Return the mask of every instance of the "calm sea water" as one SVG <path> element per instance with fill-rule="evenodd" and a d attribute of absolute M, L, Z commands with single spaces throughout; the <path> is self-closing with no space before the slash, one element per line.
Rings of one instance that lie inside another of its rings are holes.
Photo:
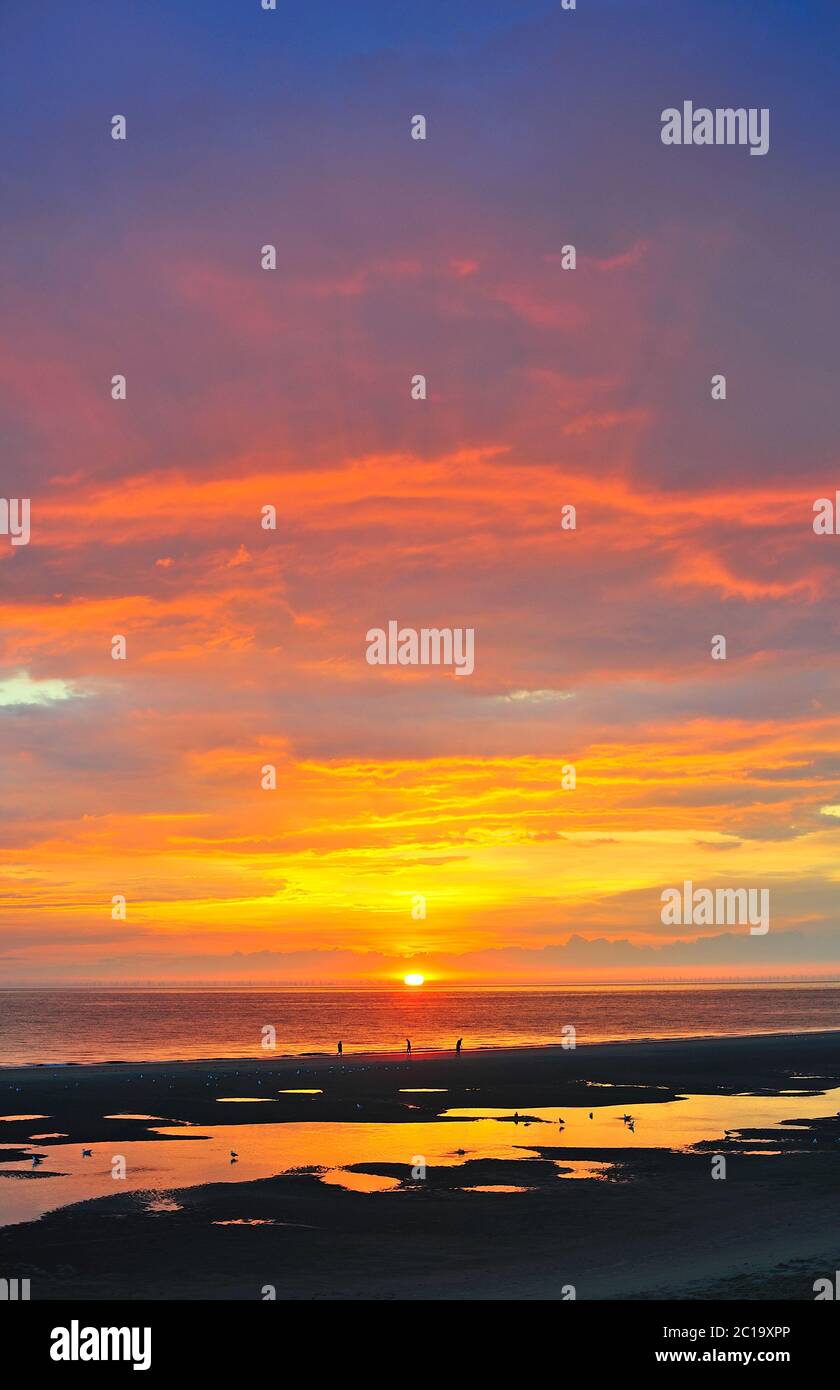
<path fill-rule="evenodd" d="M 408 1035 L 415 1050 L 451 1048 L 459 1035 L 468 1049 L 562 1042 L 564 1026 L 574 1026 L 579 1043 L 621 1039 L 807 1031 L 840 1028 L 840 985 L 623 988 L 576 987 L 541 991 L 482 989 L 316 990 L 0 991 L 0 1064 L 265 1056 L 261 1041 L 266 1024 L 276 1029 L 276 1054 L 334 1053 L 338 1038 L 343 1040 L 345 1054 L 402 1050 Z"/>

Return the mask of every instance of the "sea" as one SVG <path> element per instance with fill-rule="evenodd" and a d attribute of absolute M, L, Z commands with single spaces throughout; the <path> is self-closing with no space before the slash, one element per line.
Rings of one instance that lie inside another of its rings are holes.
<path fill-rule="evenodd" d="M 452 1048 L 460 1036 L 466 1050 L 558 1044 L 573 1037 L 578 1045 L 600 1041 L 840 1030 L 840 983 L 782 984 L 767 985 L 576 986 L 539 989 L 408 987 L 377 989 L 41 989 L 0 991 L 0 1066 L 113 1061 L 154 1061 L 245 1057 L 334 1054 L 340 1039 L 345 1054 L 401 1052 L 410 1038 L 414 1053 Z"/>

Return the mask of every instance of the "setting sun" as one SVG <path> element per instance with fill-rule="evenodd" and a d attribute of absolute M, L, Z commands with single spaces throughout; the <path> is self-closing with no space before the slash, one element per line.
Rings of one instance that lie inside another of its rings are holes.
<path fill-rule="evenodd" d="M 420 986 L 424 984 L 424 975 L 417 973 L 409 973 L 404 978 L 404 983 L 409 986 Z"/>

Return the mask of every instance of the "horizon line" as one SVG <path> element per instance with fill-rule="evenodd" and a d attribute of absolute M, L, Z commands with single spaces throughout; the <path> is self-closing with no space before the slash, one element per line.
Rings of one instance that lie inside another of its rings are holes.
<path fill-rule="evenodd" d="M 238 990 L 302 990 L 311 989 L 342 992 L 389 992 L 406 987 L 400 978 L 391 982 L 355 983 L 312 981 L 283 982 L 241 981 L 226 982 L 195 980 L 167 981 L 46 982 L 13 984 L 0 984 L 0 993 L 35 991 L 71 991 L 118 990 L 128 992 L 148 990 L 203 990 L 207 991 Z M 789 986 L 840 985 L 840 976 L 793 977 L 789 976 L 764 977 L 657 980 L 652 979 L 548 982 L 539 984 L 494 982 L 472 983 L 425 980 L 421 990 L 412 987 L 411 993 L 450 990 L 504 990 L 516 992 L 570 989 L 601 989 L 713 987 L 724 986 L 737 987 L 782 985 Z"/>

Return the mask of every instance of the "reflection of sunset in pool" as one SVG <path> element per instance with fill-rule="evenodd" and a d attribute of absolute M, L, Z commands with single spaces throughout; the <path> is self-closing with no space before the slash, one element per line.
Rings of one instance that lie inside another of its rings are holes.
<path fill-rule="evenodd" d="M 497 1184 L 494 1185 L 488 1184 L 465 1187 L 463 1191 L 473 1193 L 527 1193 L 530 1189 L 524 1187 L 511 1185 Z"/>
<path fill-rule="evenodd" d="M 351 1191 L 362 1192 L 383 1192 L 398 1189 L 401 1185 L 399 1179 L 386 1176 L 354 1172 L 344 1169 L 338 1169 L 327 1172 L 322 1180 L 329 1185 L 335 1185 Z"/>

